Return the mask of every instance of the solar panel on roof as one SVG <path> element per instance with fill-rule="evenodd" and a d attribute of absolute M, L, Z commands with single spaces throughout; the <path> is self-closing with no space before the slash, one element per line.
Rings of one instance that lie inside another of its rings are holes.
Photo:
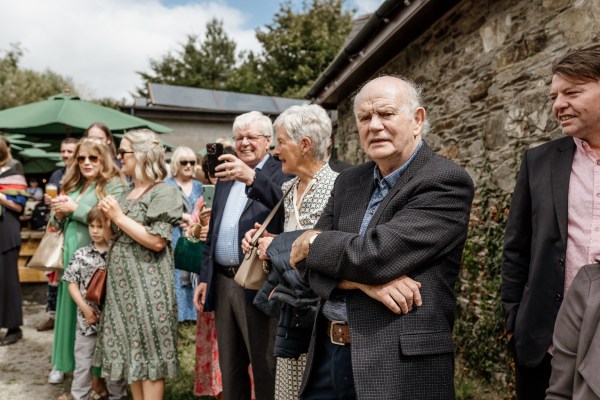
<path fill-rule="evenodd" d="M 292 105 L 296 105 L 305 104 L 304 100 L 293 99 L 278 97 L 214 90 L 150 83 L 149 88 L 151 102 L 155 105 L 175 107 L 190 108 L 219 112 L 241 113 L 254 110 L 262 112 L 266 114 L 279 114 Z"/>

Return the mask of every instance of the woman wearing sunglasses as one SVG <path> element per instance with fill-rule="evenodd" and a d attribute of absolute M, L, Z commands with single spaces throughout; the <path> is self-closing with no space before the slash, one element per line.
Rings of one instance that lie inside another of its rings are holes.
<path fill-rule="evenodd" d="M 51 221 L 52 226 L 63 231 L 64 235 L 64 248 L 63 253 L 65 269 L 76 250 L 89 244 L 91 240 L 88 232 L 87 217 L 89 210 L 97 204 L 99 200 L 109 195 L 119 196 L 126 188 L 124 177 L 113 161 L 112 153 L 105 143 L 93 138 L 85 138 L 78 143 L 73 157 L 64 176 L 61 195 L 51 200 L 51 208 L 54 215 Z M 68 292 L 68 283 L 60 281 L 58 293 L 52 359 L 53 369 L 49 377 L 49 383 L 60 383 L 64 378 L 64 373 L 70 373 L 75 369 L 74 350 L 76 327 L 76 305 Z"/>
<path fill-rule="evenodd" d="M 175 186 L 180 193 L 183 201 L 184 208 L 182 217 L 182 221 L 179 227 L 173 230 L 172 236 L 171 247 L 174 249 L 178 240 L 185 231 L 192 225 L 198 222 L 198 212 L 194 212 L 196 205 L 202 196 L 202 183 L 193 179 L 196 163 L 196 156 L 192 149 L 181 146 L 176 148 L 172 155 L 170 165 L 172 176 L 164 181 Z M 178 321 L 196 321 L 196 311 L 193 305 L 193 291 L 190 278 L 190 272 L 174 269 L 175 273 L 175 289 L 178 307 Z"/>

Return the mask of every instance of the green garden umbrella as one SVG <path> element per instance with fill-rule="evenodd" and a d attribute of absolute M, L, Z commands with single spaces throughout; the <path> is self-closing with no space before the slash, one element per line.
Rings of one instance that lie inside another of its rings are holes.
<path fill-rule="evenodd" d="M 105 124 L 114 132 L 120 132 L 136 128 L 149 128 L 158 133 L 167 133 L 173 131 L 168 127 L 106 107 L 83 100 L 76 96 L 65 94 L 59 94 L 50 97 L 46 100 L 0 111 L 0 131 L 33 135 L 54 135 L 69 136 L 75 134 L 82 134 L 92 123 L 101 122 Z"/>
<path fill-rule="evenodd" d="M 57 163 L 62 162 L 61 156 L 59 152 L 49 152 L 41 148 L 31 147 L 18 152 L 19 156 L 24 167 L 25 174 L 36 174 L 52 172 L 58 168 Z"/>

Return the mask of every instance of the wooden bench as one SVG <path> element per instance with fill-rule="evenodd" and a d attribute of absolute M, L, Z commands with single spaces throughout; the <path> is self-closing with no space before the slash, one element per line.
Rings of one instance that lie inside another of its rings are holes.
<path fill-rule="evenodd" d="M 19 254 L 18 265 L 19 276 L 20 282 L 48 282 L 44 272 L 25 267 L 35 252 L 44 233 L 43 231 L 25 230 L 25 229 L 21 231 L 21 235 L 22 243 Z"/>

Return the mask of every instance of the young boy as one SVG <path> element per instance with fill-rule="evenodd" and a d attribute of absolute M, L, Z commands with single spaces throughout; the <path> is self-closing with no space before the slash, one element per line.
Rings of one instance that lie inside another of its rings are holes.
<path fill-rule="evenodd" d="M 100 377 L 92 376 L 92 363 L 98 329 L 98 323 L 100 315 L 100 308 L 96 305 L 85 300 L 88 285 L 97 268 L 105 268 L 105 258 L 108 247 L 104 234 L 103 223 L 103 213 L 96 207 L 92 207 L 87 216 L 88 228 L 92 243 L 77 250 L 63 276 L 64 281 L 69 282 L 68 289 L 71 296 L 78 307 L 77 314 L 77 329 L 75 343 L 75 368 L 71 390 L 72 397 L 76 400 L 87 400 L 92 393 L 92 398 L 108 398 L 106 386 Z M 125 387 L 115 382 L 111 382 L 110 389 L 119 393 L 116 398 L 126 397 Z"/>

